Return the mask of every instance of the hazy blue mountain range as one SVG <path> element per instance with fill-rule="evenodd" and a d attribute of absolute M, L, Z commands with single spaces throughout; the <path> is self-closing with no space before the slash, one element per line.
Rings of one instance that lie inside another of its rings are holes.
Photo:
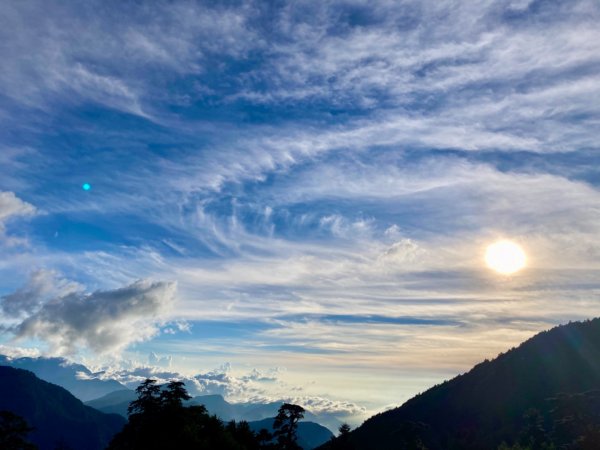
<path fill-rule="evenodd" d="M 247 420 L 253 431 L 259 431 L 263 428 L 272 431 L 273 418 L 282 402 L 274 402 L 266 404 L 241 403 L 237 404 L 228 402 L 220 395 L 206 395 L 204 396 L 196 396 L 187 403 L 191 405 L 204 405 L 210 414 L 216 415 L 224 421 L 235 420 Z M 315 422 L 315 415 L 307 411 L 305 418 L 313 420 L 300 422 L 298 431 L 299 443 L 303 449 L 308 450 L 315 448 L 331 439 L 334 434 L 327 428 Z M 136 392 L 127 389 L 113 392 L 102 397 L 88 402 L 85 404 L 107 413 L 116 413 L 127 418 L 127 409 L 130 402 L 136 398 Z"/>
<path fill-rule="evenodd" d="M 269 418 L 275 417 L 279 408 L 283 402 L 279 401 L 266 403 L 229 403 L 220 395 L 210 395 L 206 396 L 197 396 L 190 400 L 190 404 L 203 404 L 211 414 L 215 414 L 224 420 L 233 420 L 258 421 Z M 304 416 L 304 420 L 315 422 L 323 425 L 328 428 L 335 430 L 339 425 L 338 419 L 330 416 L 320 415 L 316 415 L 306 409 Z"/>
<path fill-rule="evenodd" d="M 98 410 L 108 413 L 115 413 L 127 418 L 127 409 L 131 401 L 137 398 L 135 391 L 130 389 L 123 389 L 111 392 L 99 398 L 85 402 L 85 404 Z"/>
<path fill-rule="evenodd" d="M 191 399 L 187 404 L 194 405 L 204 405 L 210 414 L 216 415 L 224 421 L 235 420 L 244 420 L 249 422 L 258 421 L 276 416 L 278 408 L 281 406 L 282 402 L 258 403 L 229 403 L 220 395 L 206 395 L 202 396 L 197 396 Z M 87 405 L 106 413 L 116 413 L 126 418 L 129 403 L 136 398 L 135 392 L 131 390 L 125 389 L 110 393 L 100 398 L 86 402 Z M 319 423 L 331 429 L 337 429 L 338 424 L 335 418 L 318 416 L 306 410 L 305 419 L 309 421 Z"/>
<path fill-rule="evenodd" d="M 24 418 L 35 429 L 28 438 L 42 450 L 53 450 L 60 445 L 74 449 L 97 450 L 104 449 L 110 440 L 124 426 L 127 407 L 130 401 L 136 398 L 135 392 L 127 389 L 116 391 L 85 404 L 61 387 L 38 378 L 32 372 L 7 366 L 0 366 L 0 410 L 10 411 Z M 257 415 L 258 408 L 252 404 L 231 405 L 219 395 L 208 395 L 193 398 L 188 404 L 204 404 L 211 414 L 216 414 L 224 420 L 229 420 L 242 414 L 244 409 L 248 409 L 248 416 Z M 298 431 L 299 443 L 304 450 L 310 450 L 329 440 L 333 435 L 330 430 L 316 423 L 305 421 L 300 423 Z M 272 430 L 273 417 L 259 421 L 249 422 L 251 429 L 257 431 L 263 428 Z M 108 412 L 99 411 L 88 405 L 93 405 Z M 117 410 L 120 414 L 110 414 L 111 409 Z"/>
<path fill-rule="evenodd" d="M 90 406 L 107 413 L 117 413 L 127 418 L 127 408 L 131 400 L 135 399 L 135 392 L 116 380 L 108 379 L 101 379 L 93 372 L 83 365 L 70 362 L 62 358 L 29 357 L 15 358 L 0 355 L 0 365 L 4 365 L 29 370 L 41 379 L 65 388 L 75 396 Z M 224 420 L 238 420 L 255 421 L 275 416 L 282 402 L 256 403 L 229 403 L 220 395 L 206 395 L 195 397 L 190 404 L 204 404 L 211 414 L 215 414 Z M 323 425 L 335 431 L 341 423 L 335 415 L 325 414 L 315 415 L 307 410 L 306 419 Z"/>
<path fill-rule="evenodd" d="M 443 450 L 496 449 L 503 441 L 511 445 L 520 441 L 534 448 L 541 448 L 542 442 L 551 442 L 559 448 L 600 448 L 600 347 L 600 319 L 571 323 L 541 333 L 493 360 L 480 363 L 470 371 L 414 397 L 398 408 L 373 416 L 349 435 L 350 441 L 357 450 L 390 450 L 400 448 L 426 448 L 430 450 Z M 330 444 L 323 448 L 343 448 Z M 582 443 L 587 440 L 593 447 L 587 447 Z"/>
<path fill-rule="evenodd" d="M 105 395 L 99 398 L 86 402 L 87 405 L 108 413 L 116 413 L 126 418 L 128 407 L 130 402 L 137 398 L 135 391 L 128 389 L 123 389 Z M 214 414 L 218 416 L 223 420 L 239 420 L 243 418 L 241 413 L 236 406 L 229 403 L 220 395 L 208 395 L 204 396 L 198 396 L 187 402 L 190 404 L 202 404 L 206 407 L 210 414 Z"/>
<path fill-rule="evenodd" d="M 127 389 L 124 385 L 115 380 L 103 380 L 99 379 L 86 367 L 80 364 L 71 363 L 62 358 L 46 358 L 42 357 L 36 358 L 25 357 L 19 358 L 10 358 L 0 354 L 0 365 L 13 367 L 31 371 L 39 378 L 62 387 L 68 390 L 72 394 L 82 401 L 88 401 L 118 390 Z"/>
<path fill-rule="evenodd" d="M 400 407 L 371 417 L 364 424 L 341 439 L 331 440 L 331 431 L 310 421 L 314 416 L 308 412 L 298 432 L 302 448 L 309 449 L 324 443 L 319 449 L 390 450 L 394 449 L 461 450 L 494 450 L 500 448 L 519 448 L 596 449 L 600 438 L 600 318 L 589 321 L 570 323 L 539 334 L 491 361 L 486 360 L 469 371 L 414 397 Z M 106 414 L 90 407 L 125 415 L 127 406 L 135 397 L 135 391 L 123 389 L 111 392 L 85 405 L 63 388 L 41 380 L 29 371 L 2 366 L 0 370 L 0 410 L 8 410 L 25 418 L 35 429 L 30 438 L 43 449 L 53 449 L 59 442 L 75 449 L 98 450 L 124 425 L 124 419 L 116 414 Z M 220 395 L 195 396 L 188 404 L 204 404 L 209 411 L 225 420 L 247 420 L 253 430 L 271 427 L 279 402 L 265 404 L 229 403 Z M 504 444 L 521 447 L 500 447 Z"/>
<path fill-rule="evenodd" d="M 42 450 L 55 450 L 60 444 L 66 448 L 92 450 L 101 450 L 105 448 L 114 434 L 121 430 L 125 422 L 121 416 L 113 414 L 106 414 L 85 405 L 70 393 L 61 387 L 38 378 L 32 372 L 5 366 L 0 366 L 0 409 L 12 412 L 24 418 L 33 429 L 28 439 L 35 444 Z"/>
<path fill-rule="evenodd" d="M 303 421 L 299 423 L 297 435 L 298 437 L 298 444 L 305 450 L 311 450 L 330 440 L 334 435 L 330 430 L 316 423 Z M 257 421 L 249 422 L 250 427 L 253 431 L 258 432 L 262 429 L 266 429 L 272 433 L 274 418 L 268 418 Z"/>

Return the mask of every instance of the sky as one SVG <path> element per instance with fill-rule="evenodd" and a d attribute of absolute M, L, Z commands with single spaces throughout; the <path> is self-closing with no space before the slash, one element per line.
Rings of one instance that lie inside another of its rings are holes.
<path fill-rule="evenodd" d="M 223 393 L 228 399 L 287 398 L 355 420 L 397 404 L 556 324 L 598 316 L 600 256 L 600 27 L 600 4 L 594 0 L 268 1 L 76 1 L 0 1 L 0 351 L 9 354 L 61 356 L 115 373 L 204 374 L 197 390 Z M 487 245 L 508 238 L 527 252 L 527 268 L 509 276 L 494 273 L 483 263 Z"/>

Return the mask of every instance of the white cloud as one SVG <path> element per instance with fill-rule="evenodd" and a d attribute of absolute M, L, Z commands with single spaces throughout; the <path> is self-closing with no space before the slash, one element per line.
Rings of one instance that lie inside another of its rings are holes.
<path fill-rule="evenodd" d="M 244 381 L 265 382 L 274 382 L 278 380 L 281 372 L 282 372 L 282 368 L 272 368 L 265 372 L 254 368 L 250 373 L 240 378 Z"/>
<path fill-rule="evenodd" d="M 36 358 L 42 356 L 42 351 L 38 348 L 32 348 L 18 347 L 10 345 L 9 346 L 0 344 L 0 354 L 8 357 L 9 358 L 18 358 L 27 357 Z"/>
<path fill-rule="evenodd" d="M 167 368 L 171 367 L 172 361 L 172 355 L 160 356 L 153 352 L 151 352 L 148 357 L 148 364 L 151 366 L 162 367 Z"/>
<path fill-rule="evenodd" d="M 331 400 L 331 399 L 320 397 L 308 397 L 291 397 L 286 400 L 292 403 L 301 405 L 306 409 L 317 415 L 322 414 L 330 414 L 341 417 L 348 416 L 357 416 L 364 415 L 366 411 L 365 408 L 352 402 Z"/>
<path fill-rule="evenodd" d="M 37 311 L 46 302 L 53 298 L 60 298 L 81 291 L 82 287 L 79 284 L 60 278 L 56 272 L 42 269 L 32 273 L 27 283 L 22 287 L 16 291 L 0 298 L 0 307 L 7 316 L 14 318 L 25 317 Z"/>
<path fill-rule="evenodd" d="M 30 215 L 35 213 L 36 209 L 30 204 L 20 199 L 12 192 L 4 192 L 0 191 L 0 223 L 4 222 L 12 217 Z"/>
<path fill-rule="evenodd" d="M 6 235 L 6 224 L 12 219 L 17 217 L 30 216 L 36 213 L 36 208 L 32 205 L 18 198 L 13 192 L 7 191 L 0 191 L 0 244 L 3 244 L 7 246 L 13 246 L 27 243 L 26 239 L 20 237 L 10 236 Z"/>
<path fill-rule="evenodd" d="M 528 12 L 530 1 L 460 2 L 296 2 L 266 13 L 258 2 L 217 9 L 205 5 L 165 2 L 132 12 L 63 5 L 49 10 L 32 1 L 5 5 L 0 33 L 2 65 L 0 83 L 19 108 L 67 109 L 87 101 L 161 122 L 162 128 L 108 132 L 99 125 L 93 137 L 143 145 L 157 136 L 174 151 L 159 157 L 148 151 L 139 165 L 120 170 L 111 158 L 112 192 L 83 199 L 38 193 L 51 211 L 94 218 L 107 212 L 138 219 L 141 232 L 148 223 L 159 226 L 164 253 L 152 238 L 136 247 L 117 246 L 77 253 L 40 248 L 2 261 L 1 265 L 62 267 L 111 291 L 86 294 L 46 271 L 34 274 L 28 286 L 4 297 L 2 309 L 15 320 L 27 316 L 18 329 L 20 336 L 44 339 L 60 354 L 87 346 L 99 352 L 117 351 L 154 335 L 162 320 L 170 322 L 161 331 L 174 339 L 191 328 L 182 320 L 244 319 L 274 326 L 254 333 L 244 341 L 205 339 L 197 348 L 270 358 L 302 359 L 309 374 L 314 367 L 330 364 L 340 371 L 352 353 L 373 370 L 401 366 L 458 370 L 560 320 L 597 315 L 600 197 L 596 186 L 570 178 L 569 162 L 560 162 L 551 175 L 540 158 L 519 169 L 517 162 L 533 153 L 553 155 L 597 150 L 600 43 L 598 3 L 592 0 L 577 1 Z M 511 279 L 497 279 L 483 270 L 480 254 L 486 244 L 500 236 L 518 239 L 528 251 L 531 266 Z M 184 108 L 210 99 L 212 107 L 237 114 L 239 102 L 277 116 L 276 126 L 238 119 L 209 124 Z M 197 392 L 240 393 L 244 385 L 270 375 L 253 371 L 240 381 L 224 371 L 189 378 Z M 462 327 L 432 326 L 416 337 L 414 325 L 367 322 L 375 315 L 460 321 Z M 0 192 L 0 231 L 9 220 L 35 213 L 35 208 L 9 192 Z M 171 284 L 136 284 L 118 290 L 113 287 L 150 275 L 180 280 L 181 303 L 173 309 Z M 43 161 L 44 168 L 73 156 L 53 155 L 51 147 L 19 161 Z M 336 314 L 364 317 L 363 326 L 317 317 Z M 363 9 L 365 24 L 350 24 L 351 8 Z M 233 77 L 210 84 L 215 71 Z M 16 160 L 4 153 L 0 160 L 14 169 Z M 28 184 L 11 176 L 10 190 Z M 168 357 L 155 356 L 151 361 L 168 366 Z M 532 20 L 520 20 L 524 13 L 537 14 Z M 3 119 L 11 120 L 10 110 L 0 111 Z M 299 351 L 272 350 L 278 345 Z M 389 349 L 403 348 L 400 357 Z"/>
<path fill-rule="evenodd" d="M 49 344 L 52 354 L 72 354 L 85 348 L 98 353 L 120 352 L 132 343 L 149 339 L 158 332 L 157 324 L 162 322 L 164 315 L 173 306 L 176 284 L 172 283 L 141 280 L 126 287 L 104 291 L 98 291 L 88 294 L 78 292 L 51 299 L 41 305 L 37 310 L 12 329 L 17 338 L 37 338 Z"/>
<path fill-rule="evenodd" d="M 192 375 L 186 375 L 173 370 L 166 370 L 156 367 L 138 366 L 126 368 L 102 368 L 101 379 L 114 379 L 131 388 L 137 387 L 139 383 L 148 378 L 156 379 L 159 385 L 175 379 L 185 381 L 187 391 L 193 396 L 210 395 L 223 395 L 227 401 L 235 403 L 252 403 L 256 405 L 280 402 L 292 402 L 303 406 L 312 413 L 325 419 L 333 417 L 343 420 L 347 418 L 357 422 L 365 417 L 366 410 L 363 406 L 350 402 L 331 399 L 325 396 L 309 395 L 300 395 L 290 396 L 290 392 L 302 392 L 304 387 L 287 383 L 280 378 L 286 370 L 279 368 L 274 368 L 264 371 L 254 368 L 247 374 L 234 375 L 230 364 L 226 363 L 217 369 Z"/>

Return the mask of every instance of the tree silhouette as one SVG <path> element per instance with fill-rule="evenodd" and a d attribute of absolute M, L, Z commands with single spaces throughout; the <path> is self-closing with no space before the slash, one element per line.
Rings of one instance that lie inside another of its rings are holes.
<path fill-rule="evenodd" d="M 539 409 L 531 408 L 526 411 L 523 417 L 525 422 L 523 430 L 521 431 L 520 440 L 521 447 L 532 449 L 530 450 L 544 450 L 548 448 L 549 444 L 549 439 L 546 431 L 544 427 L 544 419 Z"/>
<path fill-rule="evenodd" d="M 398 437 L 399 441 L 402 441 L 404 446 L 399 448 L 404 448 L 408 450 L 427 450 L 427 447 L 423 443 L 422 439 L 426 432 L 427 426 L 421 422 L 407 421 L 400 424 L 398 428 Z"/>
<path fill-rule="evenodd" d="M 261 450 L 270 448 L 267 444 L 263 447 L 246 422 L 224 424 L 218 417 L 209 415 L 205 407 L 201 405 L 184 406 L 184 402 L 190 399 L 183 382 L 173 381 L 162 387 L 155 384 L 156 380 L 146 379 L 136 390 L 138 398 L 131 403 L 129 409 L 129 420 L 121 432 L 114 437 L 107 450 L 163 450 L 167 449 L 188 450 Z"/>
<path fill-rule="evenodd" d="M 338 437 L 333 437 L 329 442 L 326 447 L 329 450 L 355 450 L 356 448 L 351 441 L 351 437 L 350 433 L 351 429 L 347 423 L 343 423 L 338 429 L 339 433 Z"/>
<path fill-rule="evenodd" d="M 161 391 L 160 386 L 156 385 L 156 379 L 147 379 L 136 388 L 136 393 L 138 394 L 138 398 L 130 403 L 128 410 L 128 415 L 141 414 L 151 414 L 157 412 L 160 408 L 161 404 L 160 391 Z"/>
<path fill-rule="evenodd" d="M 597 449 L 600 442 L 600 428 L 596 426 L 590 426 L 584 433 L 584 434 L 579 437 L 577 441 L 578 448 L 582 450 L 592 450 Z"/>
<path fill-rule="evenodd" d="M 272 439 L 272 435 L 263 436 L 262 442 L 260 437 L 255 434 L 250 427 L 247 421 L 241 421 L 236 423 L 236 421 L 231 421 L 226 425 L 226 430 L 233 436 L 236 441 L 242 445 L 248 450 L 261 450 L 269 448 L 268 444 Z M 269 437 L 265 442 L 264 437 Z M 265 429 L 260 431 L 266 431 Z"/>
<path fill-rule="evenodd" d="M 305 409 L 300 406 L 286 403 L 284 403 L 279 409 L 273 424 L 274 432 L 274 437 L 276 438 L 281 450 L 297 450 L 302 448 L 297 443 L 297 431 L 298 423 L 304 416 Z"/>
<path fill-rule="evenodd" d="M 260 449 L 273 449 L 275 446 L 275 444 L 272 444 L 273 436 L 273 434 L 268 431 L 268 430 L 264 428 L 260 430 L 256 436 L 259 446 Z"/>
<path fill-rule="evenodd" d="M 38 447 L 26 441 L 26 435 L 33 430 L 22 417 L 8 411 L 0 411 L 0 449 L 5 450 L 36 450 Z"/>
<path fill-rule="evenodd" d="M 187 392 L 185 388 L 185 383 L 178 381 L 171 381 L 167 386 L 160 394 L 160 401 L 163 407 L 172 408 L 181 408 L 184 401 L 190 400 L 192 398 Z"/>
<path fill-rule="evenodd" d="M 338 429 L 340 438 L 341 437 L 348 437 L 351 430 L 350 426 L 346 423 L 343 423 Z"/>
<path fill-rule="evenodd" d="M 65 442 L 64 439 L 60 439 L 56 444 L 53 450 L 75 450 Z"/>

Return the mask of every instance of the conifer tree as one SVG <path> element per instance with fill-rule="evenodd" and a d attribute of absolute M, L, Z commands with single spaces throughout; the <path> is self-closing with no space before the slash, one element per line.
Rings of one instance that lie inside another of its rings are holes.
<path fill-rule="evenodd" d="M 305 409 L 300 406 L 286 403 L 284 403 L 279 409 L 273 425 L 275 438 L 276 438 L 281 450 L 298 450 L 302 448 L 297 443 L 297 433 L 298 423 L 304 416 Z"/>

